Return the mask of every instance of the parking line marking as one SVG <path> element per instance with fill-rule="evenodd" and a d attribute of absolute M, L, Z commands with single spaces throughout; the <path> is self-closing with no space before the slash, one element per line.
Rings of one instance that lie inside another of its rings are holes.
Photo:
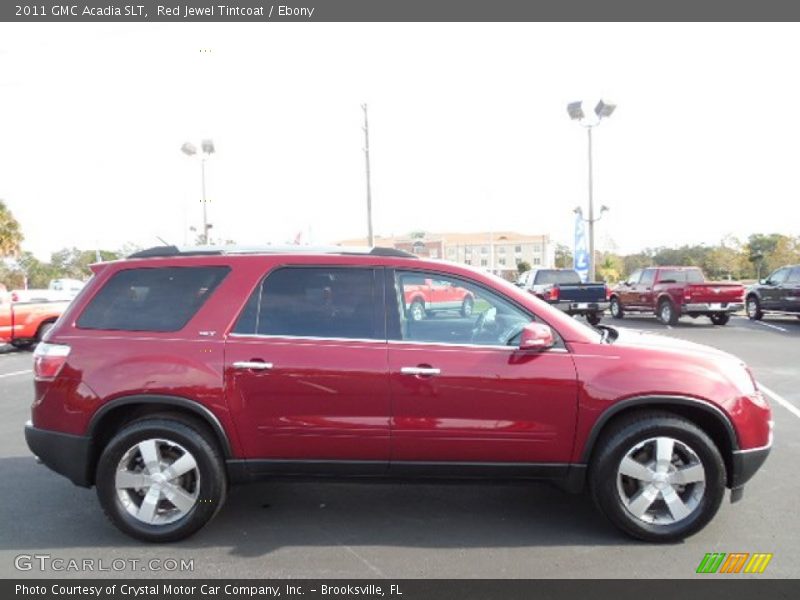
<path fill-rule="evenodd" d="M 784 332 L 788 331 L 787 330 L 781 327 L 768 323 L 766 323 L 762 321 L 756 321 L 756 323 L 765 327 L 767 327 L 778 330 Z"/>
<path fill-rule="evenodd" d="M 8 377 L 21 375 L 30 373 L 33 371 L 30 369 L 26 370 L 20 371 L 10 373 L 0 374 L 0 378 L 4 378 Z"/>
<path fill-rule="evenodd" d="M 778 394 L 765 386 L 760 382 L 758 382 L 758 387 L 770 397 L 781 405 L 794 415 L 800 419 L 800 408 L 799 408 L 787 400 L 783 398 Z"/>

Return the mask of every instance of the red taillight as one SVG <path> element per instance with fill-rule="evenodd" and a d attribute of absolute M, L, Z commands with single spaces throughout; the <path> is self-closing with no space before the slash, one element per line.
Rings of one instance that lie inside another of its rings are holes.
<path fill-rule="evenodd" d="M 554 286 L 550 288 L 549 293 L 549 300 L 558 300 L 559 298 L 559 288 L 555 286 Z"/>
<path fill-rule="evenodd" d="M 606 301 L 609 301 L 610 299 L 611 294 L 611 290 L 607 284 L 604 284 L 605 293 L 605 297 Z"/>
<path fill-rule="evenodd" d="M 34 375 L 36 379 L 43 380 L 49 380 L 55 378 L 65 364 L 70 351 L 70 347 L 65 345 L 43 343 L 38 344 L 34 353 Z"/>

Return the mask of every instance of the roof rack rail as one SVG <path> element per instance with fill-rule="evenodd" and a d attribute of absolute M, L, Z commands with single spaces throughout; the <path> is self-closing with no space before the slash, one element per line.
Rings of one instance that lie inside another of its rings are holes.
<path fill-rule="evenodd" d="M 166 245 L 152 247 L 132 253 L 126 258 L 143 258 L 197 256 L 206 255 L 210 256 L 252 254 L 320 254 L 343 255 L 366 255 L 388 257 L 417 258 L 416 255 L 400 249 L 383 247 L 355 247 L 333 246 L 318 247 L 310 246 L 270 246 L 248 247 L 231 246 L 223 247 L 206 246 L 190 247 L 183 249 L 173 245 Z"/>

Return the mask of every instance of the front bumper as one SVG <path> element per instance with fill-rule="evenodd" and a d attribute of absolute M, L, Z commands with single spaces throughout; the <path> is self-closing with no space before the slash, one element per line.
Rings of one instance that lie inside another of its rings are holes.
<path fill-rule="evenodd" d="M 729 486 L 731 489 L 731 502 L 736 502 L 742 498 L 744 485 L 750 480 L 765 462 L 771 450 L 771 445 L 763 447 L 745 450 L 737 450 L 732 453 L 732 472 L 730 473 Z"/>
<path fill-rule="evenodd" d="M 54 471 L 65 476 L 75 484 L 84 487 L 91 487 L 93 481 L 90 472 L 92 449 L 91 438 L 35 428 L 29 420 L 25 425 L 25 438 L 30 450 L 41 462 Z"/>
<path fill-rule="evenodd" d="M 589 313 L 602 313 L 609 308 L 609 303 L 605 301 L 601 302 L 581 302 L 557 301 L 551 304 L 553 306 L 568 314 L 579 314 L 581 315 Z"/>
<path fill-rule="evenodd" d="M 744 309 L 744 304 L 739 302 L 724 302 L 720 303 L 688 303 L 682 305 L 682 314 L 697 313 L 731 313 L 740 311 Z"/>

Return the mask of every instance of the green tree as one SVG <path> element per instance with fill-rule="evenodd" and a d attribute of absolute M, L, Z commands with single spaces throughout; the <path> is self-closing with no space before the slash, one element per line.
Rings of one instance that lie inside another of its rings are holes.
<path fill-rule="evenodd" d="M 555 268 L 573 268 L 573 255 L 570 247 L 564 244 L 557 244 L 555 250 Z"/>
<path fill-rule="evenodd" d="M 528 262 L 524 261 L 518 261 L 517 264 L 517 269 L 519 274 L 521 274 L 527 271 L 531 270 L 531 266 Z"/>
<path fill-rule="evenodd" d="M 20 245 L 24 238 L 19 223 L 8 208 L 3 200 L 0 200 L 0 257 L 7 256 L 14 256 L 18 254 L 20 250 Z"/>

